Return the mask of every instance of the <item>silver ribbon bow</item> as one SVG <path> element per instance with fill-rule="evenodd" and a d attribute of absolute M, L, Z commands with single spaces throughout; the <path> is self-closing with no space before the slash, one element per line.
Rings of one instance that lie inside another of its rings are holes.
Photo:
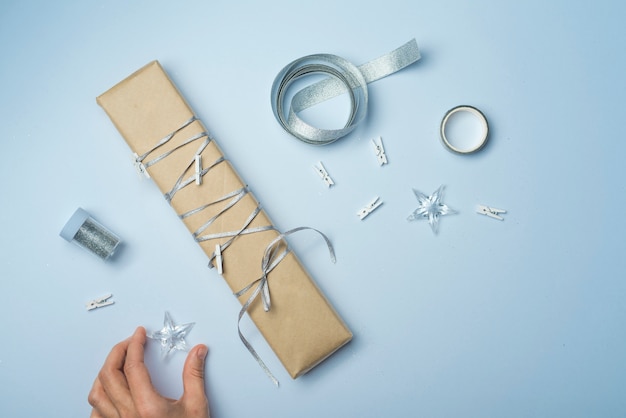
<path fill-rule="evenodd" d="M 275 385 L 280 384 L 252 346 L 243 335 L 241 331 L 240 324 L 242 318 L 256 298 L 260 295 L 264 309 L 267 313 L 271 308 L 271 301 L 268 277 L 269 273 L 289 254 L 290 249 L 284 237 L 300 231 L 305 230 L 311 230 L 320 234 L 327 244 L 332 263 L 336 262 L 334 250 L 330 240 L 321 232 L 313 228 L 307 227 L 299 227 L 280 234 L 272 241 L 267 246 L 261 263 L 262 276 L 251 283 L 239 291 L 235 293 L 235 297 L 239 297 L 251 290 L 254 289 L 252 294 L 243 305 L 239 313 L 237 326 L 239 335 L 241 340 L 248 350 Z"/>

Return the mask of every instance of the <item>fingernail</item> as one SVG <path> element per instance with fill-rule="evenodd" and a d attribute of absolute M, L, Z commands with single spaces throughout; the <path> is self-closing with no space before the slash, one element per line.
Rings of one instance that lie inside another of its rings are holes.
<path fill-rule="evenodd" d="M 206 346 L 202 345 L 198 348 L 198 349 L 196 353 L 197 357 L 201 360 L 204 360 L 206 357 L 208 352 L 208 348 Z"/>

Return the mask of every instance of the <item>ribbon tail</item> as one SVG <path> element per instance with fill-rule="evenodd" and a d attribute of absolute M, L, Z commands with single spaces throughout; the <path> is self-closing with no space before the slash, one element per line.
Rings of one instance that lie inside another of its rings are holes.
<path fill-rule="evenodd" d="M 256 351 L 252 346 L 246 339 L 241 331 L 240 324 L 242 318 L 249 308 L 249 307 L 252 302 L 257 296 L 263 287 L 263 283 L 260 283 L 256 288 L 254 292 L 251 296 L 242 307 L 239 313 L 237 327 L 239 336 L 242 342 L 247 349 L 276 387 L 279 387 L 279 382 L 266 365 Z"/>

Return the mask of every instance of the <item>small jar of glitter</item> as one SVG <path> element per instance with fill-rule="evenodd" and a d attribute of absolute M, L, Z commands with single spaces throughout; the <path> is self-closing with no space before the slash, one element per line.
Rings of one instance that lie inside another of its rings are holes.
<path fill-rule="evenodd" d="M 104 261 L 108 260 L 114 253 L 121 241 L 119 237 L 90 216 L 90 214 L 81 208 L 78 208 L 60 232 L 60 236 L 69 242 L 73 243 L 97 256 Z"/>

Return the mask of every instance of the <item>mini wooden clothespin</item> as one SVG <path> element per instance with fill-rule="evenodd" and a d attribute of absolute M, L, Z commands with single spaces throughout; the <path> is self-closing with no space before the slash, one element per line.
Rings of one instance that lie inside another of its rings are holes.
<path fill-rule="evenodd" d="M 381 206 L 383 202 L 381 201 L 379 197 L 376 197 L 376 198 L 366 205 L 361 209 L 357 212 L 357 214 L 362 221 L 365 217 L 366 217 L 376 209 Z"/>
<path fill-rule="evenodd" d="M 506 210 L 493 208 L 488 206 L 482 205 L 478 205 L 476 211 L 480 214 L 485 215 L 494 219 L 500 220 L 504 220 L 504 218 L 499 214 L 503 214 L 506 213 Z"/>
<path fill-rule="evenodd" d="M 218 274 L 222 275 L 223 273 L 223 259 L 220 244 L 216 244 L 215 249 L 215 262 Z"/>
<path fill-rule="evenodd" d="M 199 154 L 195 156 L 195 181 L 196 185 L 201 185 L 202 183 L 202 158 Z"/>
<path fill-rule="evenodd" d="M 375 152 L 378 161 L 380 166 L 387 164 L 388 162 L 383 144 L 381 135 L 378 137 L 378 141 L 377 143 L 375 139 L 371 139 Z"/>
<path fill-rule="evenodd" d="M 106 295 L 95 299 L 86 304 L 86 309 L 89 311 L 98 308 L 111 305 L 114 304 L 114 301 L 109 300 L 112 296 L 112 294 L 108 294 Z"/>
<path fill-rule="evenodd" d="M 314 164 L 313 168 L 323 180 L 326 184 L 329 188 L 330 187 L 335 184 L 334 182 L 326 170 L 321 161 L 315 166 Z"/>
<path fill-rule="evenodd" d="M 150 178 L 150 175 L 147 170 L 145 166 L 137 153 L 133 153 L 132 157 L 133 159 L 133 164 L 138 174 L 147 178 Z"/>

